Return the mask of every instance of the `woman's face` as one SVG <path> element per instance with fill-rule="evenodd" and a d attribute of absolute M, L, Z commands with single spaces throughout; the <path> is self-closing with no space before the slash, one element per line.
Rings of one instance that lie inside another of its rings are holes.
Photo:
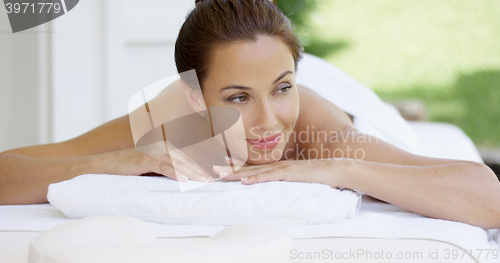
<path fill-rule="evenodd" d="M 294 60 L 291 51 L 279 38 L 267 36 L 259 36 L 256 42 L 246 41 L 220 45 L 213 51 L 209 73 L 203 84 L 203 96 L 207 107 L 231 107 L 236 109 L 241 113 L 248 147 L 248 164 L 263 164 L 270 163 L 280 160 L 285 146 L 297 120 L 299 111 L 299 102 L 298 93 L 295 81 Z"/>

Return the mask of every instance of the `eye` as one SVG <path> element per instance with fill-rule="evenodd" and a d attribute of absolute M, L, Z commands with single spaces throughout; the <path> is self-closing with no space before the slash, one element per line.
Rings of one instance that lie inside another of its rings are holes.
<path fill-rule="evenodd" d="M 226 100 L 229 101 L 240 103 L 244 102 L 248 100 L 248 97 L 245 95 L 239 95 L 241 96 L 230 97 Z"/>
<path fill-rule="evenodd" d="M 289 84 L 287 84 L 287 85 L 283 87 L 278 89 L 277 92 L 282 93 L 286 93 L 293 87 Z"/>

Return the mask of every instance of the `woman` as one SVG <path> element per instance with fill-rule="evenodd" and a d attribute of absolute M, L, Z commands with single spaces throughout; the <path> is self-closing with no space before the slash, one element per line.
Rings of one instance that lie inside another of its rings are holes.
<path fill-rule="evenodd" d="M 175 47 L 175 57 L 178 73 L 195 69 L 202 91 L 183 89 L 194 108 L 203 103 L 208 107 L 229 107 L 237 109 L 241 113 L 248 145 L 248 158 L 245 162 L 233 158 L 232 163 L 245 166 L 231 174 L 231 167 L 214 166 L 214 170 L 224 180 L 240 180 L 244 185 L 276 180 L 321 183 L 337 188 L 355 189 L 374 197 L 426 216 L 463 222 L 485 228 L 500 228 L 500 184 L 492 171 L 482 163 L 430 158 L 411 154 L 380 140 L 357 140 L 368 136 L 357 131 L 348 115 L 324 98 L 307 88 L 295 83 L 295 71 L 300 58 L 301 48 L 286 17 L 269 0 L 197 0 L 195 9 L 188 16 L 180 31 Z M 128 115 L 109 122 L 87 133 L 66 142 L 15 149 L 0 154 L 0 204 L 46 203 L 47 185 L 88 173 L 101 173 L 127 175 L 138 175 L 153 172 L 178 180 L 215 181 L 207 172 L 199 169 L 196 165 L 186 166 L 176 176 L 170 156 L 166 154 L 145 154 L 135 149 Z M 301 141 L 292 136 L 308 129 L 314 126 L 316 131 L 326 131 L 334 136 L 313 141 Z M 362 160 L 354 155 L 355 150 L 364 152 Z M 304 150 L 321 154 L 310 156 L 302 154 Z M 342 136 L 344 140 L 337 140 L 335 136 Z"/>

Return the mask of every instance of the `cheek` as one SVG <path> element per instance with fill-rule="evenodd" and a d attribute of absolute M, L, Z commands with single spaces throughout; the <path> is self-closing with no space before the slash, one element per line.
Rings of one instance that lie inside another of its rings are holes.
<path fill-rule="evenodd" d="M 254 110 L 250 109 L 248 107 L 246 108 L 238 108 L 238 109 L 240 112 L 244 127 L 246 131 L 247 136 L 251 135 L 250 131 L 253 125 L 251 125 L 255 122 L 255 118 L 258 118 L 258 116 L 256 115 Z"/>
<path fill-rule="evenodd" d="M 277 113 L 278 117 L 285 126 L 287 126 L 294 125 L 298 117 L 299 111 L 299 101 L 298 95 L 299 94 L 295 93 L 294 94 L 289 94 L 294 96 L 288 96 L 288 98 L 280 102 L 277 108 Z"/>
<path fill-rule="evenodd" d="M 299 114 L 299 105 L 298 94 L 289 94 L 294 95 L 286 98 L 274 100 L 273 105 L 274 114 L 282 126 L 294 126 Z M 246 130 L 248 128 L 249 130 L 252 126 L 252 124 L 260 117 L 254 113 L 259 111 L 251 107 L 241 107 L 237 109 L 240 111 Z"/>

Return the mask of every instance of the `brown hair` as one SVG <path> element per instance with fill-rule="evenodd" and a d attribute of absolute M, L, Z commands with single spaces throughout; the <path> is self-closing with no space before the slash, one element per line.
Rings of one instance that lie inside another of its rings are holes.
<path fill-rule="evenodd" d="M 211 53 L 216 45 L 236 41 L 256 41 L 258 35 L 277 36 L 290 48 L 297 70 L 297 64 L 300 59 L 303 48 L 293 32 L 291 23 L 275 4 L 268 0 L 195 0 L 196 7 L 190 12 L 180 30 L 175 45 L 175 63 L 179 73 L 195 69 L 200 86 L 208 75 Z"/>

